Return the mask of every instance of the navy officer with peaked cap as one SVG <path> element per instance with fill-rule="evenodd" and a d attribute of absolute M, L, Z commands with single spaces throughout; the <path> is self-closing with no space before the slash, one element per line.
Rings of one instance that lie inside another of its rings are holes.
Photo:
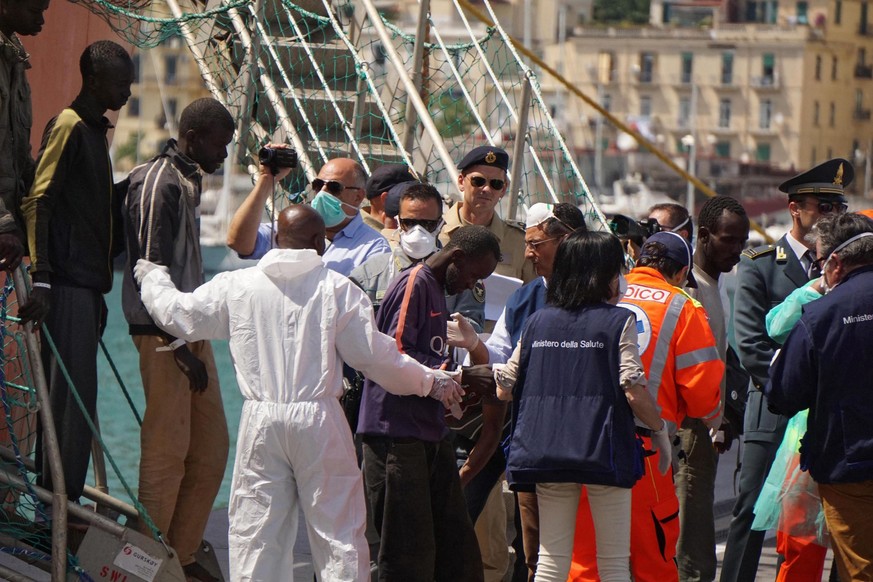
<path fill-rule="evenodd" d="M 493 146 L 479 146 L 470 151 L 457 165 L 460 172 L 458 180 L 459 189 L 463 194 L 463 200 L 449 208 L 444 214 L 445 224 L 440 235 L 440 239 L 444 245 L 448 243 L 451 233 L 462 226 L 474 224 L 484 226 L 497 236 L 500 243 L 502 258 L 494 273 L 517 278 L 527 282 L 536 277 L 532 262 L 525 259 L 524 228 L 520 223 L 502 219 L 495 211 L 496 206 L 507 192 L 509 186 L 507 173 L 509 157 L 506 151 L 501 148 Z"/>
<path fill-rule="evenodd" d="M 769 310 L 780 303 L 793 291 L 819 275 L 814 246 L 805 239 L 815 223 L 824 215 L 846 212 L 847 207 L 844 189 L 853 181 L 854 169 L 846 159 L 836 158 L 827 161 L 780 184 L 779 190 L 788 195 L 788 208 L 792 221 L 791 230 L 774 244 L 746 250 L 742 255 L 738 270 L 734 315 L 735 338 L 740 361 L 751 377 L 745 415 L 743 455 L 739 483 L 739 490 L 727 539 L 720 582 L 743 582 L 755 579 L 765 531 L 751 531 L 754 514 L 754 506 L 783 437 L 787 421 L 786 417 L 770 412 L 762 391 L 769 377 L 770 363 L 779 345 L 766 334 L 765 317 Z"/>

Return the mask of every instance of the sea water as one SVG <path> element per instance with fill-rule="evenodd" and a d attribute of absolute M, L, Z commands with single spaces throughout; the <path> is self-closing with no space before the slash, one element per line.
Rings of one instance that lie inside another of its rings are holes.
<path fill-rule="evenodd" d="M 137 491 L 140 450 L 140 427 L 102 350 L 98 354 L 99 389 L 98 394 L 98 415 L 101 433 L 108 452 L 118 466 L 121 475 L 135 495 Z M 117 272 L 113 289 L 105 298 L 109 313 L 103 341 L 141 418 L 145 412 L 144 397 L 139 367 L 139 357 L 128 331 L 128 327 L 121 308 L 121 279 Z M 216 508 L 228 505 L 232 469 L 235 452 L 236 436 L 242 402 L 234 374 L 227 341 L 212 341 L 230 437 L 230 449 L 222 485 L 214 504 Z M 110 494 L 125 501 L 131 502 L 120 479 L 113 469 L 107 456 L 106 469 Z M 89 484 L 93 482 L 89 474 Z"/>

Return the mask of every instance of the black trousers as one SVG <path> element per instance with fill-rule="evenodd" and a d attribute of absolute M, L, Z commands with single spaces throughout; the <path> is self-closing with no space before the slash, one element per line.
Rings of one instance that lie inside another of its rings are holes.
<path fill-rule="evenodd" d="M 380 580 L 386 582 L 482 582 L 483 571 L 478 544 L 462 493 L 451 438 L 435 443 L 412 439 L 363 436 L 365 489 L 372 509 L 375 527 L 381 534 L 381 544 L 378 559 Z"/>
<path fill-rule="evenodd" d="M 84 404 L 85 413 L 93 419 L 96 413 L 97 391 L 97 351 L 106 316 L 106 307 L 102 294 L 97 290 L 54 283 L 51 292 L 52 305 L 45 324 L 66 370 Z M 50 405 L 58 438 L 67 495 L 70 501 L 76 501 L 83 492 L 90 460 L 92 433 L 67 381 L 60 364 L 48 344 L 47 338 L 43 338 L 41 352 L 49 393 Z M 41 472 L 40 485 L 52 490 L 48 459 L 43 450 L 42 429 L 37 434 L 37 470 Z"/>

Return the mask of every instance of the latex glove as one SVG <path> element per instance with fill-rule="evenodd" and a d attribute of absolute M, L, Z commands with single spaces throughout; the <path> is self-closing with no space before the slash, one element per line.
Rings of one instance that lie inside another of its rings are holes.
<path fill-rule="evenodd" d="M 201 393 L 206 390 L 208 383 L 208 374 L 205 364 L 191 352 L 187 345 L 183 345 L 172 351 L 175 362 L 180 370 L 184 373 L 189 380 L 189 388 L 192 392 Z"/>
<path fill-rule="evenodd" d="M 428 396 L 441 402 L 446 409 L 452 409 L 453 406 L 459 406 L 465 392 L 452 376 L 439 370 L 434 370 L 435 377 L 430 391 Z"/>
<path fill-rule="evenodd" d="M 43 323 L 50 311 L 51 305 L 51 290 L 43 287 L 34 287 L 26 303 L 20 307 L 18 314 L 23 323 L 33 322 L 34 326 L 38 327 Z"/>
<path fill-rule="evenodd" d="M 449 346 L 464 349 L 471 353 L 477 347 L 480 341 L 479 337 L 472 325 L 462 314 L 456 312 L 451 315 L 452 321 L 447 322 L 447 342 Z"/>
<path fill-rule="evenodd" d="M 169 273 L 168 267 L 159 265 L 143 259 L 138 259 L 133 271 L 133 276 L 138 286 L 141 285 L 144 278 L 151 272 L 157 269 Z"/>
<path fill-rule="evenodd" d="M 661 429 L 652 433 L 652 447 L 659 452 L 659 460 L 658 467 L 659 471 L 662 475 L 666 475 L 672 464 L 672 446 L 670 438 L 668 434 L 666 421 Z"/>
<path fill-rule="evenodd" d="M 20 240 L 15 234 L 0 234 L 0 268 L 7 271 L 12 271 L 18 267 L 24 252 L 23 246 Z"/>

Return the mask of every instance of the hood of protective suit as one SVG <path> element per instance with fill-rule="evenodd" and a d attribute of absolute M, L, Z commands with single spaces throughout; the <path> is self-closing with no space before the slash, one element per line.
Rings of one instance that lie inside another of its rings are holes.
<path fill-rule="evenodd" d="M 304 275 L 323 266 L 322 259 L 314 249 L 270 249 L 258 263 L 258 267 L 270 278 L 276 280 L 290 280 Z"/>

